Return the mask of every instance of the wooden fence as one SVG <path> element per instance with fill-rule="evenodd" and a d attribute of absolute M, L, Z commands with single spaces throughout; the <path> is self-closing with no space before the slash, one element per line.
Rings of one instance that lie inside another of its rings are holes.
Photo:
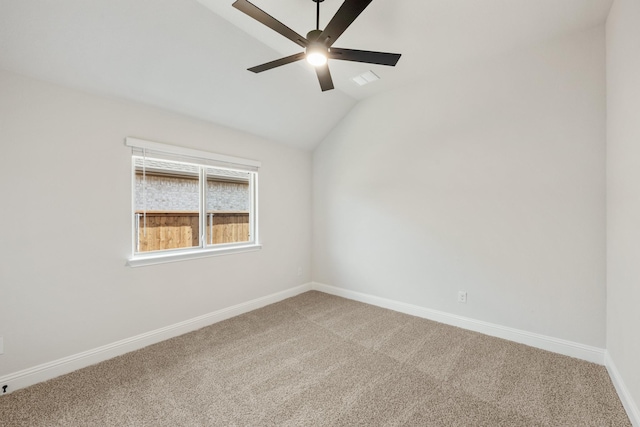
<path fill-rule="evenodd" d="M 141 210 L 135 213 L 138 220 L 138 233 L 137 252 L 144 252 L 169 249 L 185 248 L 199 246 L 199 213 L 190 211 L 172 212 L 162 211 L 146 211 L 146 225 L 145 216 Z M 205 239 L 207 244 L 213 244 L 243 242 L 249 240 L 249 212 L 209 211 L 207 215 Z"/>

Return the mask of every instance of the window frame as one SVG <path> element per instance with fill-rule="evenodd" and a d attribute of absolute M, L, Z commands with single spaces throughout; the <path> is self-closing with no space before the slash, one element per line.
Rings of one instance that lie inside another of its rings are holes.
<path fill-rule="evenodd" d="M 132 148 L 131 159 L 131 254 L 128 258 L 126 265 L 132 267 L 158 264 L 214 256 L 226 255 L 258 250 L 262 247 L 259 238 L 258 213 L 258 169 L 262 164 L 257 161 L 235 157 L 134 138 L 126 137 L 125 145 Z M 136 169 L 135 158 L 142 154 L 152 159 L 188 163 L 199 168 L 198 178 L 199 192 L 199 246 L 195 247 L 169 249 L 149 252 L 138 252 L 136 247 L 138 227 L 136 223 L 135 206 L 135 192 Z M 206 210 L 207 174 L 207 168 L 218 168 L 245 172 L 249 172 L 249 241 L 232 243 L 207 244 L 206 238 L 207 208 Z"/>

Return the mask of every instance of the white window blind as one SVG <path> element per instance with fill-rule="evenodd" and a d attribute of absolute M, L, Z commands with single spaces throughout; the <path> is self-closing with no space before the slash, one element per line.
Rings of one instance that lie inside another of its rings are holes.
<path fill-rule="evenodd" d="M 145 157 L 152 157 L 158 159 L 188 163 L 219 168 L 252 171 L 257 171 L 261 165 L 259 161 L 218 154 L 204 151 L 181 147 L 129 137 L 125 139 L 125 145 L 131 147 L 134 155 Z"/>

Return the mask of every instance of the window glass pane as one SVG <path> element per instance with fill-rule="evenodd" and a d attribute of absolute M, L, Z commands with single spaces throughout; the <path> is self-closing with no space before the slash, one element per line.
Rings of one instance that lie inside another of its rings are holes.
<path fill-rule="evenodd" d="M 250 240 L 249 211 L 251 206 L 250 191 L 250 182 L 251 174 L 247 172 L 223 170 L 224 169 L 206 168 L 207 179 L 206 194 L 206 212 L 207 216 L 206 227 L 206 243 L 210 245 L 226 243 L 246 242 Z"/>
<path fill-rule="evenodd" d="M 200 212 L 199 181 L 199 170 L 197 166 L 175 162 L 135 157 L 135 202 L 134 207 L 135 223 L 138 229 L 136 247 L 137 252 L 144 252 L 183 248 L 196 247 L 200 246 L 199 239 Z"/>

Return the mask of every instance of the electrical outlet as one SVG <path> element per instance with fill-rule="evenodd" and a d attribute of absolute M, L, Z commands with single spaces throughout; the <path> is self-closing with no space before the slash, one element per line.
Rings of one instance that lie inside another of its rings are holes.
<path fill-rule="evenodd" d="M 3 338 L 4 337 L 0 336 L 0 354 L 3 354 L 4 352 L 3 342 Z"/>
<path fill-rule="evenodd" d="M 297 274 L 298 276 L 302 276 L 302 267 L 298 267 Z"/>
<path fill-rule="evenodd" d="M 461 303 L 466 303 L 467 301 L 467 292 L 465 291 L 459 291 L 458 294 L 458 302 Z"/>

